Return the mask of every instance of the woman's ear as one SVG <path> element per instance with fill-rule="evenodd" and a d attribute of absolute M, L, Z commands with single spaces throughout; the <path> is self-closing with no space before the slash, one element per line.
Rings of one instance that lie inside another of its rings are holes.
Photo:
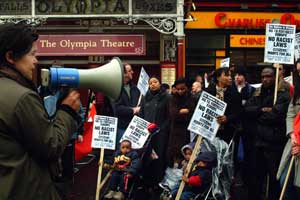
<path fill-rule="evenodd" d="M 8 51 L 7 53 L 6 51 L 5 57 L 7 61 L 11 64 L 14 64 L 15 62 L 12 55 L 12 51 Z"/>

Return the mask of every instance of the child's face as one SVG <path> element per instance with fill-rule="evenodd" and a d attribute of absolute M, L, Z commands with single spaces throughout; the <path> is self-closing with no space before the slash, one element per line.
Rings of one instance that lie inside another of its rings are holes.
<path fill-rule="evenodd" d="M 197 164 L 198 167 L 206 167 L 207 166 L 206 162 L 200 161 L 198 161 Z"/>
<path fill-rule="evenodd" d="M 185 157 L 184 155 L 185 159 L 186 160 L 188 161 L 190 159 L 192 152 L 192 150 L 190 149 L 186 149 L 185 152 Z"/>
<path fill-rule="evenodd" d="M 121 143 L 120 148 L 121 153 L 124 154 L 129 153 L 131 150 L 131 144 L 129 142 L 125 141 Z"/>

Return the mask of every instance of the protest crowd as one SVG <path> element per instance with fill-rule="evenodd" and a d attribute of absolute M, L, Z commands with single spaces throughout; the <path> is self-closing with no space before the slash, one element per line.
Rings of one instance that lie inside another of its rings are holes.
<path fill-rule="evenodd" d="M 281 75 L 276 84 L 276 67 L 283 71 L 284 65 L 270 66 L 263 68 L 260 74 L 261 86 L 255 88 L 247 82 L 247 72 L 242 68 L 221 67 L 205 76 L 178 78 L 171 87 L 161 82 L 161 78 L 149 75 L 146 93 L 142 95 L 139 88 L 132 81 L 135 73 L 129 63 L 123 63 L 124 82 L 119 99 L 115 101 L 108 99 L 97 106 L 97 94 L 94 101 L 99 115 L 117 117 L 116 141 L 115 150 L 105 154 L 104 160 L 99 163 L 110 176 L 102 195 L 101 199 L 125 199 L 141 193 L 144 199 L 243 199 L 237 195 L 236 187 L 242 185 L 248 199 L 278 199 L 288 173 L 289 177 L 283 199 L 290 200 L 300 199 L 300 165 L 299 161 L 300 149 L 300 116 L 298 115 L 300 107 L 300 60 L 296 60 L 293 71 L 293 83 L 287 83 Z M 72 184 L 74 158 L 70 159 L 74 151 L 67 148 L 73 146 L 76 140 L 82 141 L 83 122 L 82 106 L 79 93 L 76 89 L 61 90 L 55 94 L 53 102 L 48 99 L 43 101 L 32 79 L 32 70 L 38 62 L 35 56 L 38 35 L 25 25 L 3 25 L 0 29 L 0 157 L 0 200 L 11 199 L 67 199 L 68 184 Z M 146 124 L 150 135 L 140 149 L 135 148 L 138 141 L 123 138 L 128 128 L 137 130 Z M 195 121 L 216 134 L 212 138 L 202 137 L 192 128 L 188 128 L 196 109 L 202 112 Z M 67 166 L 58 165 L 62 156 L 69 158 L 71 164 Z M 133 127 L 129 127 L 132 121 L 139 118 L 146 121 Z M 61 174 L 62 171 L 71 172 L 66 176 Z M 288 170 L 292 159 L 293 161 L 292 170 Z"/>

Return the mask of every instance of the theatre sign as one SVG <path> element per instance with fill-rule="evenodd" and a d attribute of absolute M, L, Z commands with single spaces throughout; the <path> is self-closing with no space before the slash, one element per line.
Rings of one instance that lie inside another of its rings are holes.
<path fill-rule="evenodd" d="M 100 18 L 115 18 L 122 20 L 126 23 L 135 24 L 139 20 L 143 20 L 156 29 L 163 33 L 174 33 L 176 30 L 176 23 L 177 17 L 183 17 L 183 14 L 178 14 L 178 6 L 177 2 L 184 2 L 181 0 L 0 0 L 0 23 L 11 22 L 16 22 L 24 20 L 28 23 L 34 24 L 38 24 L 43 20 L 51 18 Z"/>

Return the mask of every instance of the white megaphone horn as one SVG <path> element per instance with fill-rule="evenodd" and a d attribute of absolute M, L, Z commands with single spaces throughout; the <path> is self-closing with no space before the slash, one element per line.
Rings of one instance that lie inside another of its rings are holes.
<path fill-rule="evenodd" d="M 70 87 L 91 89 L 94 91 L 102 92 L 106 95 L 116 100 L 119 98 L 123 84 L 123 67 L 122 63 L 120 59 L 115 56 L 110 62 L 102 66 L 96 68 L 90 69 L 63 68 L 58 68 L 42 69 L 41 72 L 42 86 L 53 88 L 58 88 L 62 86 L 66 86 Z"/>

